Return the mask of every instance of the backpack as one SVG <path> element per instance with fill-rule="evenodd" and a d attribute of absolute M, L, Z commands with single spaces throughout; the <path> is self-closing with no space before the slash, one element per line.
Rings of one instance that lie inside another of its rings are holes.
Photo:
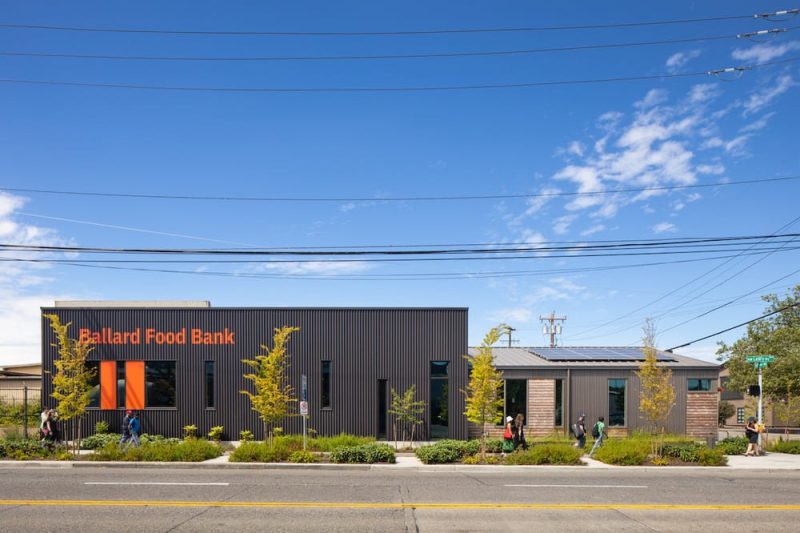
<path fill-rule="evenodd" d="M 582 437 L 584 434 L 582 427 L 577 423 L 574 423 L 572 426 L 573 434 L 578 438 Z"/>
<path fill-rule="evenodd" d="M 593 427 L 591 433 L 592 437 L 595 438 L 599 438 L 600 434 L 600 433 L 597 422 Z"/>

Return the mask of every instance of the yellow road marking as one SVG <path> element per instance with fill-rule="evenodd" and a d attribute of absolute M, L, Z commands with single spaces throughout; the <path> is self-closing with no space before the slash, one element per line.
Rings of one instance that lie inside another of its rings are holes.
<path fill-rule="evenodd" d="M 164 507 L 268 508 L 382 509 L 490 509 L 569 510 L 701 510 L 750 511 L 781 510 L 800 511 L 800 505 L 758 504 L 627 504 L 620 503 L 592 504 L 544 503 L 444 503 L 420 502 L 416 503 L 368 502 L 279 502 L 181 501 L 159 500 L 124 501 L 114 500 L 0 500 L 0 506 L 39 506 L 46 507 L 69 506 L 98 507 L 143 507 L 147 506 Z"/>

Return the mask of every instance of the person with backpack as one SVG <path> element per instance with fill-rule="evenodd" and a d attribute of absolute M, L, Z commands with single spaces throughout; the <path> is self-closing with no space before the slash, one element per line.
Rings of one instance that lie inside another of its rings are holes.
<path fill-rule="evenodd" d="M 528 444 L 525 437 L 524 430 L 524 415 L 519 412 L 515 419 L 514 426 L 513 436 L 514 450 L 521 446 L 523 450 L 528 450 Z"/>
<path fill-rule="evenodd" d="M 592 430 L 592 436 L 595 440 L 592 448 L 589 454 L 589 457 L 592 457 L 595 451 L 600 447 L 601 447 L 606 435 L 605 431 L 606 427 L 604 422 L 604 418 L 605 417 L 601 416 L 593 427 Z"/>
<path fill-rule="evenodd" d="M 124 418 L 122 424 L 122 436 L 120 440 L 119 445 L 123 445 L 129 443 L 131 439 L 130 423 L 132 416 L 132 410 L 127 410 Z"/>
<path fill-rule="evenodd" d="M 133 413 L 129 424 L 131 443 L 136 447 L 140 446 L 139 436 L 141 427 L 140 422 L 136 413 Z"/>
<path fill-rule="evenodd" d="M 585 418 L 585 413 L 581 413 L 577 421 L 573 424 L 572 429 L 576 439 L 574 446 L 581 449 L 585 448 L 586 439 Z"/>

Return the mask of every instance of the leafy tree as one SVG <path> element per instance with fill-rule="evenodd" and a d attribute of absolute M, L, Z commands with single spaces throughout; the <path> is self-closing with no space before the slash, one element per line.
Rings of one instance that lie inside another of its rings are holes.
<path fill-rule="evenodd" d="M 51 327 L 56 335 L 57 342 L 52 345 L 58 349 L 59 356 L 55 361 L 56 372 L 52 380 L 53 388 L 52 396 L 57 402 L 56 409 L 59 420 L 64 422 L 75 421 L 69 425 L 74 454 L 80 449 L 82 418 L 90 402 L 91 380 L 95 374 L 95 370 L 86 366 L 87 357 L 93 348 L 90 341 L 82 341 L 70 338 L 68 334 L 71 323 L 62 324 L 59 317 L 54 314 L 48 314 L 43 316 L 48 319 Z"/>
<path fill-rule="evenodd" d="M 255 393 L 245 390 L 239 391 L 250 399 L 252 410 L 257 411 L 264 424 L 267 443 L 272 446 L 273 426 L 287 416 L 289 409 L 289 404 L 297 401 L 292 387 L 288 382 L 289 356 L 287 349 L 287 344 L 292 333 L 301 329 L 297 327 L 284 326 L 275 330 L 272 350 L 266 345 L 261 345 L 261 349 L 266 353 L 256 355 L 254 359 L 243 359 L 242 363 L 253 369 L 253 373 L 243 374 L 245 379 L 253 382 Z"/>
<path fill-rule="evenodd" d="M 776 359 L 762 370 L 763 382 L 762 395 L 772 400 L 775 405 L 789 403 L 790 399 L 800 396 L 800 284 L 782 299 L 773 294 L 761 297 L 768 304 L 766 312 L 772 315 L 748 324 L 746 334 L 731 345 L 719 343 L 718 360 L 725 361 L 730 375 L 727 386 L 732 390 L 745 392 L 748 386 L 757 383 L 758 370 L 745 359 L 749 355 L 773 355 Z"/>
<path fill-rule="evenodd" d="M 718 414 L 718 425 L 723 426 L 728 418 L 732 417 L 735 413 L 735 409 L 734 405 L 727 401 L 719 401 Z"/>
<path fill-rule="evenodd" d="M 500 391 L 503 384 L 502 372 L 495 368 L 491 346 L 497 342 L 500 337 L 500 331 L 496 326 L 487 333 L 475 357 L 465 356 L 472 368 L 467 390 L 462 390 L 465 396 L 466 404 L 465 414 L 469 421 L 480 425 L 481 430 L 480 447 L 481 458 L 485 460 L 486 440 L 486 433 L 483 426 L 488 423 L 499 423 L 502 419 L 502 410 L 503 401 Z"/>
<path fill-rule="evenodd" d="M 640 381 L 640 411 L 647 422 L 648 427 L 658 436 L 652 440 L 652 451 L 655 456 L 660 456 L 663 445 L 663 439 L 666 419 L 675 403 L 675 390 L 672 384 L 672 370 L 659 365 L 657 359 L 657 351 L 655 347 L 655 327 L 652 321 L 648 318 L 643 329 L 643 350 L 645 359 L 636 373 Z"/>
<path fill-rule="evenodd" d="M 416 400 L 416 386 L 412 384 L 400 396 L 394 388 L 390 389 L 391 397 L 391 404 L 388 412 L 394 416 L 394 438 L 397 443 L 398 425 L 400 425 L 403 443 L 406 439 L 406 430 L 410 424 L 410 438 L 411 446 L 413 446 L 415 428 L 423 423 L 422 416 L 426 407 L 426 401 Z"/>

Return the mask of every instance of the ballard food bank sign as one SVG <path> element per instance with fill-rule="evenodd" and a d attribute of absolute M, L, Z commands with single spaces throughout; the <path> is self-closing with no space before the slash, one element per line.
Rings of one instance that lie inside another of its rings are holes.
<path fill-rule="evenodd" d="M 148 345 L 152 344 L 163 345 L 235 345 L 235 332 L 225 328 L 221 331 L 208 331 L 198 328 L 184 328 L 174 331 L 161 331 L 154 328 L 137 328 L 131 331 L 117 331 L 110 328 L 100 328 L 99 332 L 86 328 L 79 329 L 79 341 L 102 345 Z"/>

